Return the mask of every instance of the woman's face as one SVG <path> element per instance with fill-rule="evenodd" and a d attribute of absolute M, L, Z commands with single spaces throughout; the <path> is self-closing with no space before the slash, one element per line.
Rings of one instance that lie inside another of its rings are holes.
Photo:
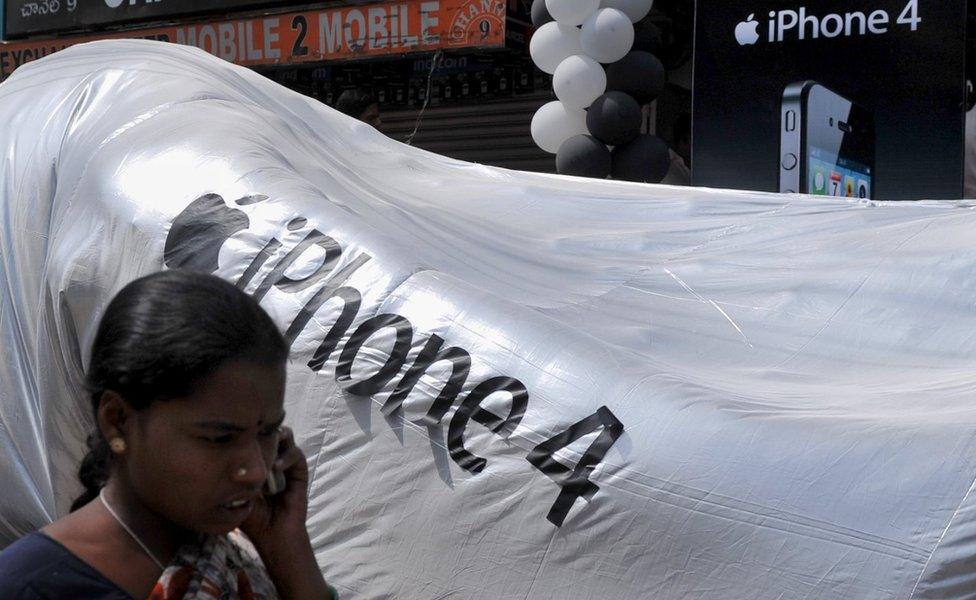
<path fill-rule="evenodd" d="M 154 402 L 149 408 L 132 414 L 132 427 L 126 427 L 127 450 L 123 468 L 133 492 L 144 506 L 182 528 L 213 534 L 225 533 L 238 527 L 248 515 L 261 490 L 276 454 L 277 430 L 284 418 L 283 402 L 285 381 L 285 365 L 270 366 L 241 361 L 223 365 L 185 398 Z"/>

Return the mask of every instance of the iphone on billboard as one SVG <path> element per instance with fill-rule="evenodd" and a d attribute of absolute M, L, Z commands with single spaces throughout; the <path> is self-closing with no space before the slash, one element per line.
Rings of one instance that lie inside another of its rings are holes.
<path fill-rule="evenodd" d="M 803 81 L 788 85 L 783 92 L 780 129 L 779 190 L 786 193 L 796 192 L 809 194 L 870 199 L 876 183 L 875 160 L 875 129 L 873 116 L 861 106 L 815 81 Z"/>

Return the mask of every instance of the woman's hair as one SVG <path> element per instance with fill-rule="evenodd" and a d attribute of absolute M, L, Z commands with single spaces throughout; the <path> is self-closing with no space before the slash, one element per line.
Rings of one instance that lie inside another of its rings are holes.
<path fill-rule="evenodd" d="M 129 283 L 112 299 L 100 321 L 92 349 L 86 380 L 95 418 L 103 392 L 115 391 L 136 410 L 146 409 L 152 402 L 188 396 L 205 379 L 223 365 L 233 361 L 245 360 L 264 365 L 282 364 L 287 360 L 288 346 L 275 324 L 255 300 L 233 285 L 217 277 L 183 270 L 170 270 L 149 275 Z M 79 477 L 86 491 L 72 503 L 72 512 L 95 498 L 107 481 L 110 452 L 107 443 L 97 426 L 87 439 L 88 451 L 80 466 Z"/>

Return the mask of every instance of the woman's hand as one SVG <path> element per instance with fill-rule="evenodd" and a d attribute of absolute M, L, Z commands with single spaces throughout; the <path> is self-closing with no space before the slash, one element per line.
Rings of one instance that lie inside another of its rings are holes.
<path fill-rule="evenodd" d="M 314 556 L 306 526 L 309 475 L 307 462 L 303 452 L 295 445 L 291 428 L 282 427 L 277 448 L 278 456 L 272 467 L 284 473 L 286 482 L 284 490 L 272 496 L 263 496 L 256 503 L 241 529 L 251 540 L 264 562 L 281 598 L 288 600 L 294 600 L 306 598 L 320 600 L 331 596 Z"/>
<path fill-rule="evenodd" d="M 286 544 L 299 534 L 307 535 L 306 525 L 308 486 L 309 475 L 307 462 L 303 452 L 295 445 L 293 431 L 287 427 L 282 427 L 279 434 L 275 461 L 272 468 L 283 473 L 285 477 L 285 485 L 284 490 L 272 496 L 263 495 L 258 500 L 241 528 L 256 546 Z"/>

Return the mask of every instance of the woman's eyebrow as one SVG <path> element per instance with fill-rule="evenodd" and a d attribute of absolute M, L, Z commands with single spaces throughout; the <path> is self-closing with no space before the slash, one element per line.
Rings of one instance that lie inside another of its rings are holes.
<path fill-rule="evenodd" d="M 209 421 L 199 422 L 192 424 L 196 427 L 201 428 L 214 429 L 223 431 L 238 432 L 246 431 L 247 428 L 234 423 L 219 420 L 217 421 Z"/>
<path fill-rule="evenodd" d="M 193 424 L 195 427 L 202 428 L 212 429 L 231 432 L 244 432 L 248 428 L 235 423 L 218 420 L 197 422 Z M 287 414 L 283 412 L 279 418 L 273 423 L 268 426 L 273 429 L 279 427 L 284 421 Z M 256 425 L 261 426 L 260 422 Z"/>

